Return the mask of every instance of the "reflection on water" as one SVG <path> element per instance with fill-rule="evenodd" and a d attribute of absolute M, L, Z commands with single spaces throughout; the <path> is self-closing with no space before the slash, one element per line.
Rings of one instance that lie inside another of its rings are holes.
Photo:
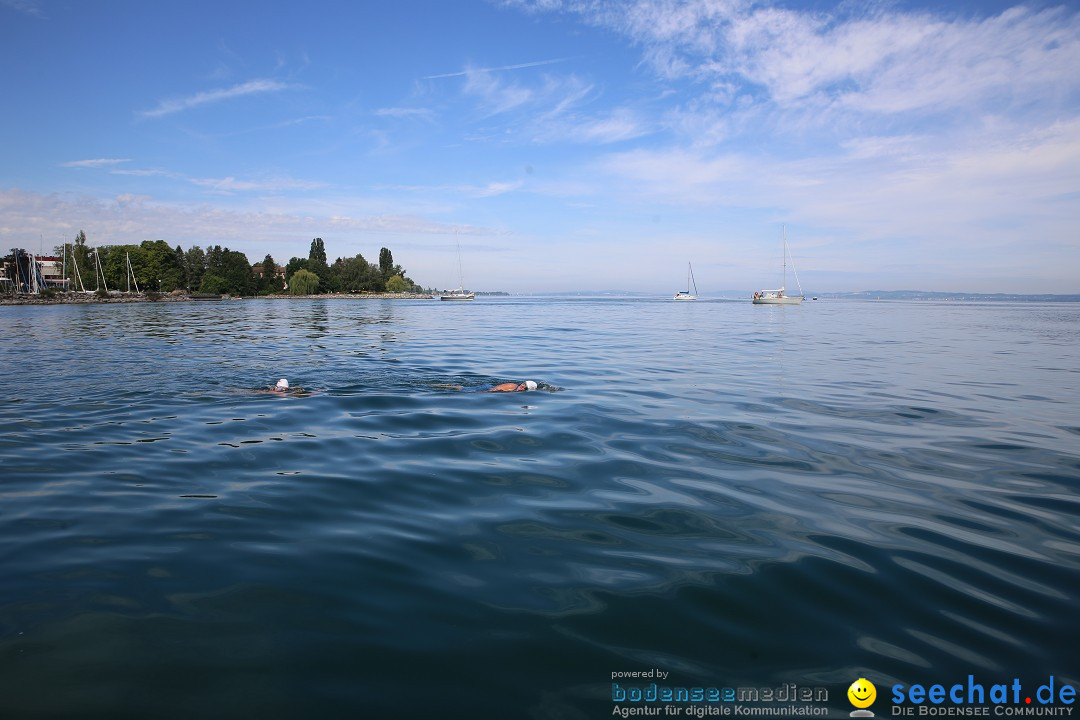
<path fill-rule="evenodd" d="M 11 381 L 0 405 L 0 543 L 5 577 L 0 633 L 7 707 L 18 716 L 357 715 L 411 718 L 457 710 L 478 717 L 590 717 L 611 712 L 603 693 L 612 670 L 662 667 L 686 685 L 835 685 L 837 710 L 853 677 L 871 677 L 876 684 L 935 682 L 976 672 L 1077 682 L 1075 596 L 1080 566 L 1077 339 L 1080 307 L 822 302 L 793 308 L 701 301 L 485 299 L 465 306 L 425 301 L 285 301 L 0 308 L 14 341 L 0 348 L 0 366 Z M 436 387 L 528 379 L 542 380 L 562 392 L 458 393 Z M 320 392 L 304 397 L 254 393 L 280 377 Z"/>

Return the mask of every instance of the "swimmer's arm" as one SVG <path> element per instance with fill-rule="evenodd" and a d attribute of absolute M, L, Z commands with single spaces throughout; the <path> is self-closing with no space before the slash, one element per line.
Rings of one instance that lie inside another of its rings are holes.
<path fill-rule="evenodd" d="M 491 392 L 513 392 L 517 391 L 520 386 L 518 383 L 504 383 L 497 385 L 489 390 Z"/>

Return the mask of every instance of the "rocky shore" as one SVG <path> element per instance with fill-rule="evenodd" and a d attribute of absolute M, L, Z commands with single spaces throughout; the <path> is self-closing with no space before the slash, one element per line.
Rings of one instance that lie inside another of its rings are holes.
<path fill-rule="evenodd" d="M 181 292 L 154 294 L 111 292 L 107 297 L 92 293 L 66 292 L 47 296 L 26 294 L 0 295 L 0 305 L 41 305 L 64 304 L 102 303 L 177 302 L 227 300 L 248 300 L 269 299 L 273 300 L 318 299 L 362 300 L 381 299 L 433 299 L 433 295 L 414 293 L 372 293 L 305 295 L 299 296 L 282 294 L 262 296 L 243 296 L 192 294 Z"/>

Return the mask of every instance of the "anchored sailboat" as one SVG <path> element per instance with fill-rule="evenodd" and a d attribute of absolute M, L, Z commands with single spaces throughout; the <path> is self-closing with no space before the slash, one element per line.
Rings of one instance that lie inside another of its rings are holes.
<path fill-rule="evenodd" d="M 466 292 L 464 288 L 460 248 L 460 242 L 458 245 L 459 267 L 459 288 L 444 294 L 440 295 L 440 300 L 449 301 L 469 301 L 475 299 L 475 293 L 471 292 Z"/>
<path fill-rule="evenodd" d="M 696 282 L 694 279 L 692 271 L 692 266 L 688 262 L 688 269 L 687 290 L 677 292 L 672 299 L 677 300 L 697 300 L 697 293 Z M 693 293 L 690 292 L 691 284 L 693 288 Z"/>
<path fill-rule="evenodd" d="M 786 237 L 786 224 L 783 231 L 783 283 L 778 290 L 762 290 L 754 293 L 752 297 L 753 304 L 767 304 L 776 305 L 799 304 L 804 300 L 803 293 L 793 261 L 792 267 L 799 290 L 799 295 L 786 295 L 786 271 L 789 255 Z"/>

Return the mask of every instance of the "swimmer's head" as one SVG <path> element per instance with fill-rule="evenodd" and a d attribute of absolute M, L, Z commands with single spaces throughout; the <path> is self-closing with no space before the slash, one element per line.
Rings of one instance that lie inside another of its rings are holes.
<path fill-rule="evenodd" d="M 524 383 L 526 391 L 534 391 L 538 389 L 538 384 L 534 381 L 529 380 Z"/>
<path fill-rule="evenodd" d="M 275 385 L 275 390 L 281 391 L 285 391 L 289 389 L 289 384 L 286 378 L 282 378 L 277 381 L 276 387 Z"/>

